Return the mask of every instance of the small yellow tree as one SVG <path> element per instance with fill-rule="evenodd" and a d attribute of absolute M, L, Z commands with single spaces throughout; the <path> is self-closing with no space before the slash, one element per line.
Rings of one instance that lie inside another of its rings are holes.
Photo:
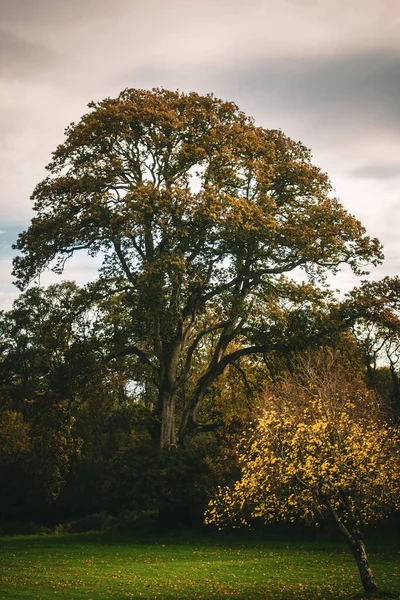
<path fill-rule="evenodd" d="M 365 388 L 360 378 L 349 373 L 345 366 L 339 364 L 336 357 L 325 353 L 310 355 L 300 360 L 294 374 L 287 378 L 272 395 L 268 395 L 260 416 L 251 432 L 244 437 L 238 451 L 242 470 L 241 479 L 230 488 L 219 489 L 215 498 L 210 502 L 205 520 L 220 527 L 227 522 L 242 525 L 247 524 L 249 519 L 260 518 L 267 522 L 275 520 L 293 520 L 297 517 L 318 522 L 321 518 L 332 520 L 347 539 L 358 566 L 362 583 L 366 592 L 371 593 L 377 589 L 368 560 L 360 529 L 361 526 L 387 514 L 387 508 L 400 506 L 400 432 L 388 426 L 381 419 L 375 396 Z"/>

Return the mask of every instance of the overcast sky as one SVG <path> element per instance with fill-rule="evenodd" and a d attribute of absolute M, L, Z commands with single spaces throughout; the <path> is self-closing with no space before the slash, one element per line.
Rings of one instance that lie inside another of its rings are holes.
<path fill-rule="evenodd" d="M 379 238 L 384 245 L 386 258 L 383 266 L 371 272 L 374 279 L 387 274 L 400 274 L 399 241 L 400 198 L 400 0 L 246 0 L 145 0 L 0 0 L 0 308 L 8 309 L 18 292 L 11 282 L 11 246 L 19 232 L 27 228 L 33 215 L 29 197 L 35 185 L 43 178 L 51 153 L 62 140 L 65 127 L 85 113 L 87 102 L 115 96 L 126 87 L 162 87 L 203 93 L 212 92 L 220 98 L 234 101 L 265 128 L 280 128 L 290 137 L 300 140 L 313 151 L 314 162 L 329 174 L 337 195 L 348 210 L 359 218 L 371 236 Z M 83 256 L 71 262 L 62 279 L 74 279 L 80 284 L 93 276 L 96 262 Z M 347 272 L 333 281 L 335 287 L 346 289 L 354 282 Z M 46 275 L 44 282 L 57 279 Z"/>

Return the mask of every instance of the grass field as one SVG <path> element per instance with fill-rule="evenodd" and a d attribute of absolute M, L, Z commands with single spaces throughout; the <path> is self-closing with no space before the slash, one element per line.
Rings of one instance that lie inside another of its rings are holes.
<path fill-rule="evenodd" d="M 334 600 L 363 598 L 356 565 L 348 550 L 340 541 L 277 539 L 263 540 L 247 538 L 175 536 L 135 539 L 135 534 L 64 534 L 56 535 L 3 537 L 0 541 L 0 599 L 52 600 L 59 598 L 78 600 L 179 599 L 205 599 L 214 600 L 226 598 L 248 600 Z M 400 549 L 397 539 L 369 543 L 370 558 L 380 589 L 379 598 L 400 599 Z"/>

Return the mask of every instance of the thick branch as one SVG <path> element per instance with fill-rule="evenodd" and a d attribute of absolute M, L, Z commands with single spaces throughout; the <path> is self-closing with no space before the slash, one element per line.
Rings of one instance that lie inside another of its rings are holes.
<path fill-rule="evenodd" d="M 157 374 L 159 369 L 154 365 L 145 352 L 144 352 L 136 346 L 132 345 L 125 348 L 115 353 L 108 355 L 106 359 L 107 362 L 113 359 L 131 355 L 136 355 L 142 363 L 152 368 Z"/>

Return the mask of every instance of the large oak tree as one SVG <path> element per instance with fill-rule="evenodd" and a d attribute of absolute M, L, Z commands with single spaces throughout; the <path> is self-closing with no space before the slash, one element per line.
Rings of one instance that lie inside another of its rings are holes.
<path fill-rule="evenodd" d="M 110 357 L 137 356 L 157 392 L 156 407 L 160 417 L 160 446 L 167 447 L 184 437 L 196 427 L 196 415 L 205 395 L 227 366 L 241 358 L 283 347 L 291 336 L 295 322 L 305 339 L 311 331 L 307 316 L 317 304 L 324 314 L 324 293 L 315 286 L 328 271 L 336 272 L 341 263 L 347 263 L 358 274 L 366 263 L 381 260 L 380 243 L 367 237 L 361 224 L 334 199 L 327 176 L 312 164 L 308 149 L 277 131 L 259 127 L 233 104 L 208 96 L 156 89 L 152 91 L 127 89 L 116 98 L 90 104 L 90 112 L 66 129 L 66 139 L 54 153 L 47 178 L 37 185 L 32 197 L 36 214 L 29 229 L 20 235 L 16 247 L 23 253 L 16 258 L 14 272 L 22 289 L 46 267 L 61 273 L 66 260 L 78 251 L 86 250 L 92 255 L 100 254 L 104 260 L 100 277 L 93 289 L 122 315 L 110 332 Z M 283 275 L 302 268 L 312 283 L 298 286 Z"/>

